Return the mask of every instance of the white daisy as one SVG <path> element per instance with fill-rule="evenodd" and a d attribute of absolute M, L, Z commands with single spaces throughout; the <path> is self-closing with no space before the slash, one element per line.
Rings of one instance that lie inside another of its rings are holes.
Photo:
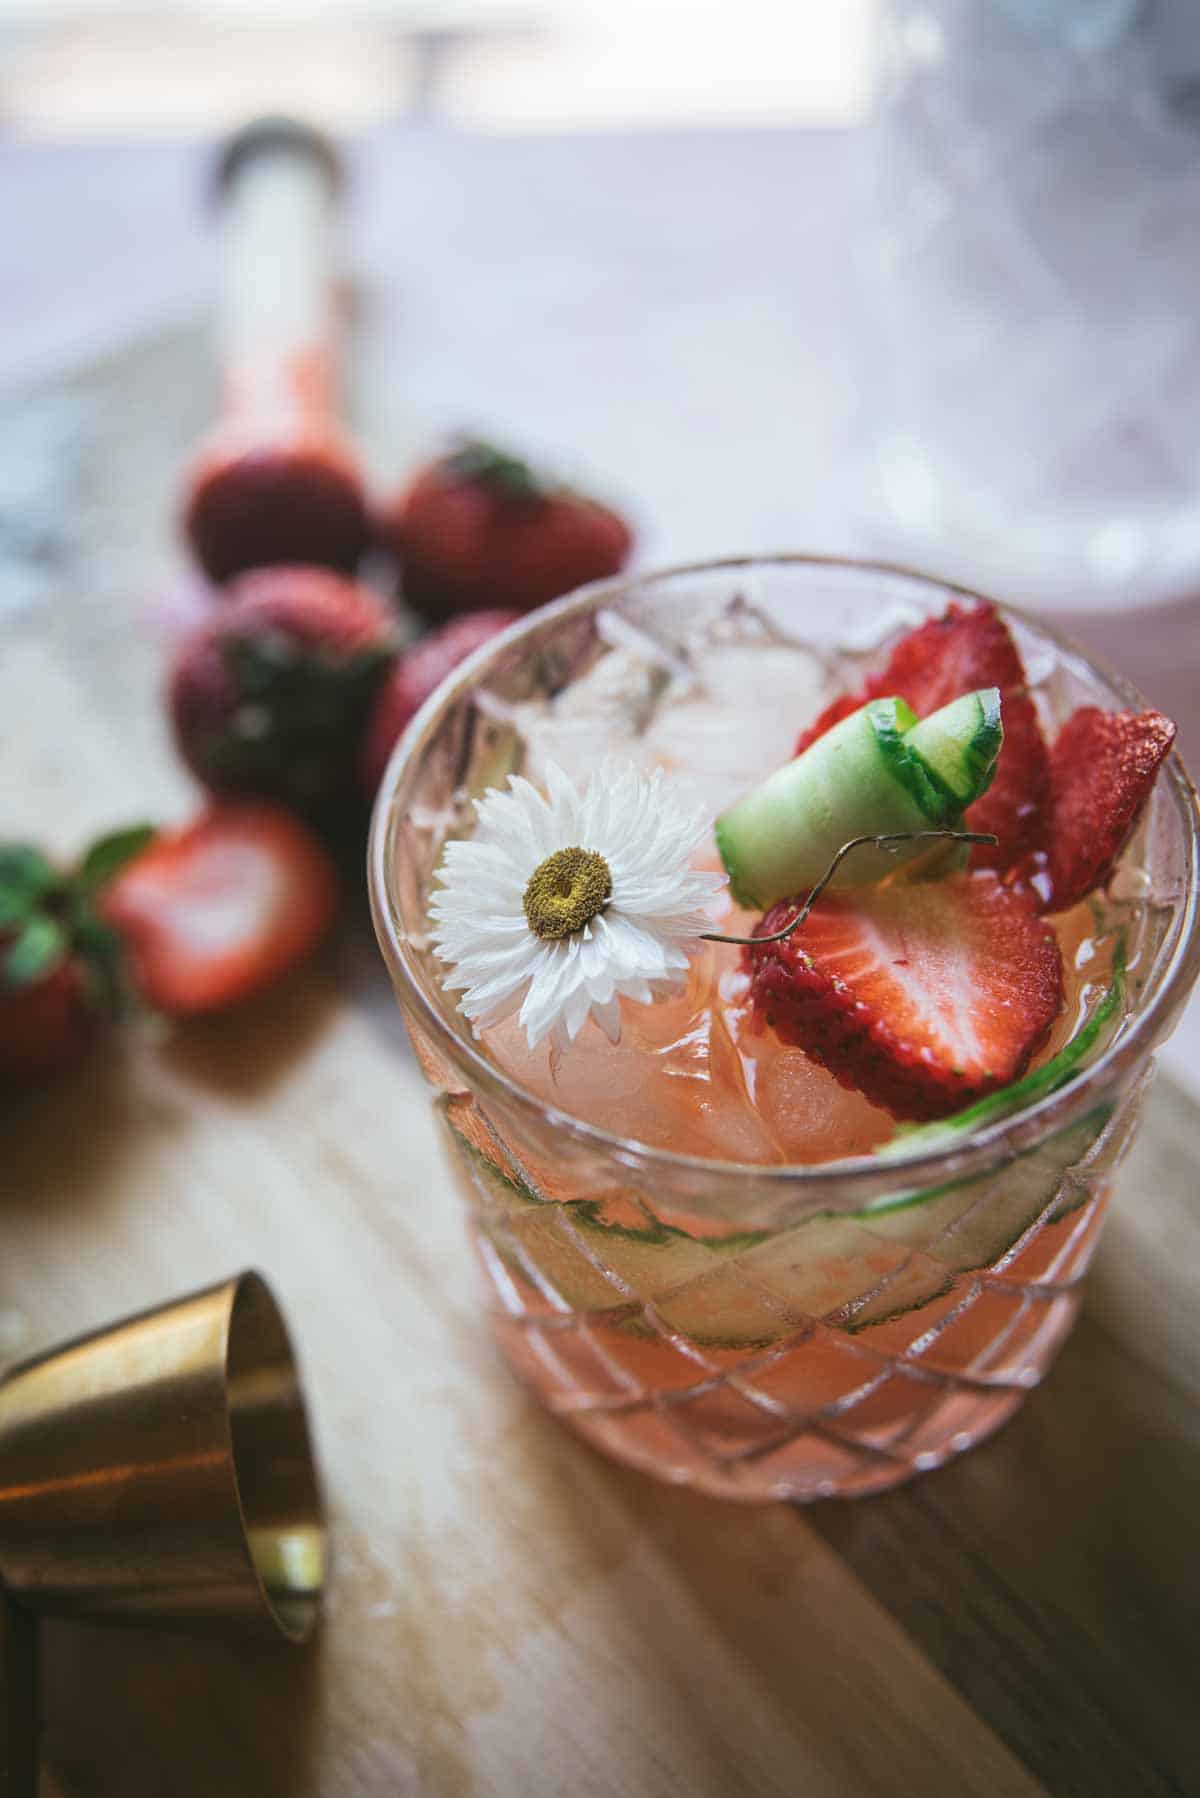
<path fill-rule="evenodd" d="M 545 797 L 524 778 L 510 776 L 508 792 L 496 788 L 477 802 L 474 834 L 446 845 L 430 907 L 435 954 L 454 968 L 445 982 L 478 1032 L 518 1011 L 532 1049 L 549 1034 L 558 1048 L 569 1045 L 592 1014 L 613 1043 L 620 1040 L 620 997 L 646 1003 L 683 983 L 695 939 L 710 926 L 712 901 L 725 882 L 724 875 L 692 869 L 691 857 L 710 832 L 711 819 L 689 805 L 662 770 L 646 777 L 631 764 L 594 774 L 581 794 L 561 767 L 548 763 Z"/>

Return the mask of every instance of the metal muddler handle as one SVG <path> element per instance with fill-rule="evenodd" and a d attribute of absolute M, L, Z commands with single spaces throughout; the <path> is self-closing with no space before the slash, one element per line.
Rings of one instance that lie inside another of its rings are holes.
<path fill-rule="evenodd" d="M 299 1378 L 282 1315 L 263 1278 L 247 1273 L 75 1341 L 10 1370 L 0 1382 L 0 1787 L 9 1798 L 35 1798 L 37 1778 L 36 1628 L 43 1615 L 162 1625 L 226 1619 L 303 1642 L 316 1625 L 326 1574 L 327 1532 Z"/>

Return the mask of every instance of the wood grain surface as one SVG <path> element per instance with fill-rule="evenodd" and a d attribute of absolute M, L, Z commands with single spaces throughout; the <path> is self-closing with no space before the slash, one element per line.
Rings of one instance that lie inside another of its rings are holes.
<path fill-rule="evenodd" d="M 0 1793 L 22 1794 L 35 1791 L 37 1779 L 39 1705 L 37 1624 L 33 1617 L 13 1604 L 0 1588 Z"/>
<path fill-rule="evenodd" d="M 72 1798 L 351 1798 L 417 1794 L 451 1798 L 891 1795 L 1179 1793 L 1199 1790 L 1195 1508 L 1198 1501 L 1196 1107 L 1163 1082 L 1152 1098 L 1092 1280 L 1085 1316 L 1049 1382 L 998 1438 L 949 1469 L 879 1499 L 810 1509 L 725 1507 L 610 1466 L 536 1410 L 490 1347 L 422 1087 L 377 959 L 356 882 L 339 937 L 297 980 L 262 1004 L 177 1034 L 149 1033 L 101 1056 L 56 1090 L 0 1110 L 0 1358 L 18 1354 L 250 1265 L 269 1274 L 299 1341 L 331 1503 L 335 1558 L 326 1625 L 311 1651 L 53 1625 L 44 1630 L 45 1789 Z M 34 833 L 64 852 L 124 817 L 184 815 L 193 798 L 169 751 L 157 698 L 162 654 L 136 577 L 150 519 L 167 516 L 173 455 L 129 457 L 180 351 L 167 345 L 93 383 L 87 420 L 107 419 L 78 497 L 82 526 L 54 577 L 54 598 L 11 621 L 0 658 L 0 749 L 5 834 Z M 169 416 L 186 441 L 190 401 Z"/>

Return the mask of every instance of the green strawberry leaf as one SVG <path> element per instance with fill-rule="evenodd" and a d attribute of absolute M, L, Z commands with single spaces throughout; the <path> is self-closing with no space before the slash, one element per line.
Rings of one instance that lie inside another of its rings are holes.
<path fill-rule="evenodd" d="M 281 632 L 268 630 L 245 636 L 230 635 L 220 645 L 221 659 L 242 701 L 251 701 L 268 697 L 283 679 L 304 668 L 304 662 L 293 641 Z"/>
<path fill-rule="evenodd" d="M 40 850 L 31 845 L 19 843 L 0 844 L 0 930 L 9 930 L 27 917 L 40 899 L 56 885 L 59 877 L 56 871 Z"/>
<path fill-rule="evenodd" d="M 351 787 L 364 722 L 395 655 L 392 643 L 369 645 L 343 656 L 331 649 L 300 652 L 283 637 L 269 634 L 256 639 L 230 638 L 220 648 L 229 686 L 224 710 L 207 732 L 194 732 L 190 746 L 193 763 L 215 785 L 224 790 L 282 796 L 303 809 L 313 808 L 336 792 Z"/>
<path fill-rule="evenodd" d="M 127 975 L 123 944 L 118 932 L 82 905 L 78 905 L 73 918 L 72 938 L 74 949 L 83 962 L 90 980 L 94 996 L 113 1014 L 126 1012 L 134 1002 L 134 995 Z"/>
<path fill-rule="evenodd" d="M 488 487 L 502 498 L 518 501 L 529 501 L 542 498 L 545 489 L 527 462 L 483 440 L 468 440 L 446 458 L 448 467 L 456 478 Z"/>
<path fill-rule="evenodd" d="M 85 894 L 93 894 L 110 881 L 149 844 L 156 834 L 156 827 L 148 824 L 140 824 L 107 834 L 92 844 L 79 865 L 76 875 L 76 887 Z"/>
<path fill-rule="evenodd" d="M 66 958 L 69 947 L 67 935 L 59 924 L 47 916 L 39 915 L 30 918 L 8 946 L 1 969 L 4 983 L 12 988 L 23 988 L 44 979 Z"/>

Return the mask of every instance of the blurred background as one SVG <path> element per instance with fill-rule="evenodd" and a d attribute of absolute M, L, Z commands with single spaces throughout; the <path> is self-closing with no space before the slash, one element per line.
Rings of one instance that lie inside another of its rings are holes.
<path fill-rule="evenodd" d="M 737 7 L 658 0 L 356 0 L 350 4 L 101 4 L 99 0 L 4 0 L 0 8 L 0 183 L 8 226 L 0 380 L 22 384 L 202 309 L 213 266 L 200 199 L 206 144 L 259 111 L 295 113 L 335 132 L 351 147 L 348 257 L 362 311 L 357 371 L 378 415 L 357 422 L 398 465 L 421 430 L 503 409 L 507 429 L 612 470 L 644 510 L 651 554 L 867 541 L 1052 608 L 1112 611 L 1188 593 L 1199 570 L 1200 348 L 1191 299 L 1200 270 L 1193 223 L 1200 198 L 1200 11 L 1188 0 L 755 0 Z M 440 342 L 430 342 L 427 304 L 439 313 Z"/>
<path fill-rule="evenodd" d="M 5 113 L 10 130 L 43 137 L 201 133 L 233 124 L 265 104 L 314 117 L 328 127 L 349 131 L 420 117 L 449 126 L 510 131 L 681 125 L 848 123 L 862 115 L 870 44 L 879 11 L 874 0 L 850 0 L 838 7 L 751 0 L 734 23 L 716 0 L 689 6 L 658 0 L 635 6 L 584 0 L 320 0 L 289 4 L 171 0 L 165 5 L 104 5 L 92 0 L 9 0 L 7 18 Z"/>
<path fill-rule="evenodd" d="M 49 603 L 64 579 L 85 579 L 99 609 L 170 591 L 183 566 L 174 528 L 180 465 L 214 413 L 212 323 L 218 264 L 206 191 L 215 144 L 255 113 L 293 113 L 333 132 L 344 147 L 349 175 L 341 229 L 349 422 L 375 483 L 396 484 L 451 431 L 480 432 L 542 457 L 631 516 L 642 563 L 784 548 L 861 551 L 904 560 L 1046 611 L 1128 672 L 1180 724 L 1183 753 L 1200 757 L 1200 342 L 1200 8 L 1191 0 L 679 0 L 236 0 L 125 4 L 86 0 L 0 0 L 0 214 L 7 225 L 0 288 L 0 619 Z"/>

